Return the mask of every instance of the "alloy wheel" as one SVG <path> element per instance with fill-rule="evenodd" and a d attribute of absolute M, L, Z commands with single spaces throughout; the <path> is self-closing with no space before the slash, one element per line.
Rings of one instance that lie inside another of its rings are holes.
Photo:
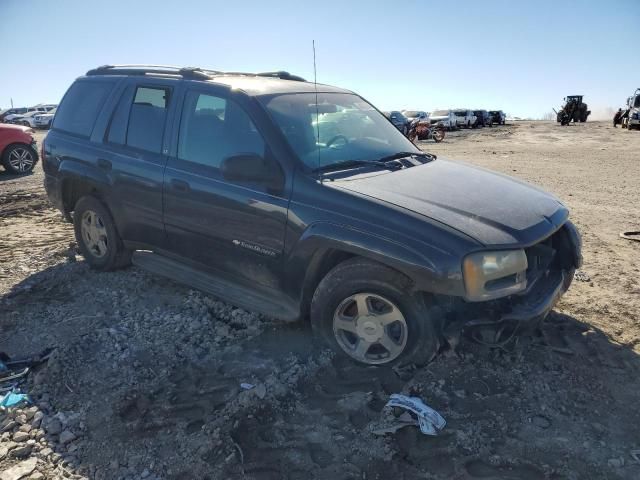
<path fill-rule="evenodd" d="M 13 168 L 19 172 L 24 173 L 29 171 L 33 168 L 35 161 L 34 155 L 30 149 L 23 147 L 17 147 L 12 150 L 9 154 L 8 162 Z"/>
<path fill-rule="evenodd" d="M 333 330 L 335 339 L 344 352 L 359 362 L 370 364 L 384 364 L 392 361 L 402 354 L 407 344 L 408 327 L 404 316 L 398 307 L 390 300 L 380 295 L 369 293 L 357 293 L 343 300 L 335 310 L 333 321 Z"/>
<path fill-rule="evenodd" d="M 106 227 L 101 217 L 95 212 L 91 210 L 86 210 L 83 214 L 81 220 L 81 228 L 82 238 L 87 249 L 95 256 L 100 258 L 107 254 L 108 250 L 108 240 Z"/>

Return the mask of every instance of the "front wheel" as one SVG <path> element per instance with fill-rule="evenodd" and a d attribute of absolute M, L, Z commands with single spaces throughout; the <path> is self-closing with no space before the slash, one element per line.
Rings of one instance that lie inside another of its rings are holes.
<path fill-rule="evenodd" d="M 96 197 L 84 196 L 76 203 L 73 216 L 75 236 L 80 250 L 88 264 L 94 269 L 102 271 L 108 271 L 129 265 L 132 252 L 124 248 L 122 241 L 116 229 L 115 223 L 108 209 Z"/>
<path fill-rule="evenodd" d="M 445 133 L 444 129 L 440 128 L 437 128 L 432 131 L 432 136 L 435 142 L 438 143 L 442 141 L 445 137 Z"/>
<path fill-rule="evenodd" d="M 340 264 L 328 273 L 318 286 L 311 303 L 311 320 L 314 333 L 328 347 L 358 363 L 370 365 L 405 363 L 426 363 L 437 353 L 438 341 L 435 316 L 430 316 L 423 295 L 410 293 L 410 280 L 400 273 L 383 265 L 361 258 L 354 258 Z"/>
<path fill-rule="evenodd" d="M 31 146 L 23 144 L 15 144 L 10 146 L 4 151 L 2 161 L 5 168 L 10 172 L 14 174 L 26 174 L 31 172 L 35 166 L 37 159 L 37 153 Z"/>

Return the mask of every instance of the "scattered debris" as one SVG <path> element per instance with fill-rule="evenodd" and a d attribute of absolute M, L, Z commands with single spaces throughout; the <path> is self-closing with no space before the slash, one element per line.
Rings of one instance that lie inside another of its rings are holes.
<path fill-rule="evenodd" d="M 399 430 L 407 426 L 419 426 L 418 421 L 412 417 L 409 412 L 404 412 L 398 417 L 391 415 L 385 420 L 380 421 L 374 424 L 370 425 L 370 430 L 373 435 L 384 435 L 388 433 L 395 433 Z"/>
<path fill-rule="evenodd" d="M 0 398 L 0 408 L 8 408 L 18 406 L 25 403 L 29 402 L 28 396 L 26 394 L 10 392 Z"/>
<path fill-rule="evenodd" d="M 435 436 L 443 429 L 446 424 L 445 419 L 437 412 L 425 404 L 420 398 L 397 394 L 392 394 L 385 407 L 395 407 L 410 411 L 417 416 L 417 422 L 407 411 L 397 417 L 396 421 L 391 425 L 381 426 L 371 428 L 372 433 L 377 434 L 392 433 L 408 425 L 417 425 L 423 434 Z"/>
<path fill-rule="evenodd" d="M 581 270 L 576 270 L 574 274 L 574 280 L 582 282 L 587 282 L 591 281 L 591 277 L 585 272 Z"/>
<path fill-rule="evenodd" d="M 244 390 L 249 390 L 255 388 L 255 384 L 245 383 L 244 382 L 240 384 L 240 387 Z"/>
<path fill-rule="evenodd" d="M 640 241 L 640 231 L 629 231 L 625 232 L 620 232 L 620 237 L 628 240 L 636 241 Z"/>

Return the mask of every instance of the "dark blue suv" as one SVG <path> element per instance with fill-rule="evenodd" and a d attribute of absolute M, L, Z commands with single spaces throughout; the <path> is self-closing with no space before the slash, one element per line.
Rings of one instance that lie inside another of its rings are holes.
<path fill-rule="evenodd" d="M 581 260 L 580 237 L 568 218 L 568 211 L 555 197 L 514 179 L 424 153 L 407 140 L 380 111 L 351 91 L 307 82 L 285 72 L 257 74 L 219 72 L 201 69 L 128 65 L 99 67 L 76 80 L 63 98 L 42 149 L 48 198 L 74 223 L 78 245 L 87 262 L 97 270 L 112 270 L 132 263 L 203 290 L 239 306 L 287 320 L 310 318 L 314 331 L 329 346 L 359 362 L 370 364 L 429 360 L 441 345 L 444 329 L 453 324 L 467 328 L 494 323 L 507 332 L 540 323 L 568 287 Z"/>

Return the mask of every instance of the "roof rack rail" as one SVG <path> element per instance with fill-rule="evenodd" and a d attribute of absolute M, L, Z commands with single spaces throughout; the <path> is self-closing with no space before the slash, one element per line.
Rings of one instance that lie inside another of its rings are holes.
<path fill-rule="evenodd" d="M 207 70 L 206 71 L 196 67 L 183 67 L 160 65 L 127 64 L 121 65 L 104 65 L 88 71 L 86 76 L 99 75 L 168 75 L 180 76 L 186 79 L 203 80 L 208 80 L 213 75 L 223 73 Z"/>
<path fill-rule="evenodd" d="M 263 72 L 259 73 L 243 72 L 216 72 L 215 75 L 240 76 L 252 76 L 276 78 L 286 80 L 306 82 L 304 78 L 290 73 L 286 71 L 275 71 L 271 72 Z"/>
<path fill-rule="evenodd" d="M 281 79 L 288 80 L 306 82 L 305 78 L 295 75 L 291 74 L 286 71 L 276 71 L 274 72 L 266 72 L 255 74 L 258 76 L 269 77 L 273 77 Z"/>
<path fill-rule="evenodd" d="M 216 76 L 253 76 L 275 78 L 286 80 L 307 82 L 304 78 L 285 71 L 278 71 L 257 73 L 237 72 L 227 72 L 204 69 L 197 67 L 182 67 L 162 65 L 130 64 L 124 64 L 120 65 L 104 65 L 88 71 L 86 76 L 99 75 L 162 75 L 181 76 L 182 78 L 194 80 L 209 80 Z"/>

